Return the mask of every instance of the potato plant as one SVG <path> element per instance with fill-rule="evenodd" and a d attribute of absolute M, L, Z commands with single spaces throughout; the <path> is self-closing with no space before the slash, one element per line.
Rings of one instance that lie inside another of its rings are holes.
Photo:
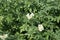
<path fill-rule="evenodd" d="M 0 0 L 0 35 L 4 34 L 8 34 L 8 37 L 4 40 L 60 40 L 60 0 Z M 40 24 L 44 27 L 39 28 L 42 30 L 39 30 L 38 24 Z M 1 37 L 0 40 L 2 40 Z"/>

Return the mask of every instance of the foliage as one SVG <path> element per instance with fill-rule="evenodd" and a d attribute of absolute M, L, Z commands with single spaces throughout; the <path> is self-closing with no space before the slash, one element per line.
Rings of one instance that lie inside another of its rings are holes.
<path fill-rule="evenodd" d="M 8 33 L 9 35 L 8 39 L 7 37 L 6 40 L 60 40 L 59 36 L 60 38 L 60 0 L 0 0 L 0 34 Z M 33 18 L 29 20 L 27 19 L 26 14 L 31 13 L 31 12 L 34 13 L 34 17 Z M 38 29 L 38 24 L 42 24 L 44 27 L 44 29 L 41 33 Z"/>

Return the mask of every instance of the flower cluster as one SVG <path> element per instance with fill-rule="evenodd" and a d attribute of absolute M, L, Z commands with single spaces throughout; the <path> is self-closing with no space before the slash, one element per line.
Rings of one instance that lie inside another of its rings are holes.
<path fill-rule="evenodd" d="M 29 13 L 25 16 L 29 19 L 30 19 L 35 15 L 33 13 L 29 14 Z"/>
<path fill-rule="evenodd" d="M 38 29 L 39 31 L 43 31 L 44 29 L 43 25 L 42 24 L 38 24 Z"/>
<path fill-rule="evenodd" d="M 8 36 L 8 34 L 2 34 L 4 35 L 0 35 L 0 38 L 3 40 L 5 40 Z"/>

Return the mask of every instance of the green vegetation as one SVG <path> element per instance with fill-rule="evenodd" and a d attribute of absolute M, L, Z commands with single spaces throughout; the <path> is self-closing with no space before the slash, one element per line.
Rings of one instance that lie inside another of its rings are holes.
<path fill-rule="evenodd" d="M 0 0 L 0 35 L 3 34 L 9 34 L 7 39 L 6 37 L 6 40 L 60 40 L 60 0 Z M 44 30 L 43 31 L 39 31 L 38 28 L 38 24 L 42 24 L 44 28 Z M 33 13 L 34 15 L 31 19 L 27 19 L 26 15 L 28 14 L 29 12 L 30 14 Z"/>

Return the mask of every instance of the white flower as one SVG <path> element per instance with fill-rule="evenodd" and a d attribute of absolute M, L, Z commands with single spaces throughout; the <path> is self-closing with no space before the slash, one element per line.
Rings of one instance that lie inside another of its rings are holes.
<path fill-rule="evenodd" d="M 0 35 L 0 38 L 3 40 L 5 40 L 6 37 L 7 39 L 8 35 L 9 34 L 2 34 L 4 35 Z"/>
<path fill-rule="evenodd" d="M 29 13 L 25 16 L 29 19 L 31 19 L 30 15 L 29 14 Z"/>
<path fill-rule="evenodd" d="M 30 16 L 34 16 L 33 12 L 32 14 L 31 12 Z"/>
<path fill-rule="evenodd" d="M 42 24 L 38 24 L 38 29 L 39 31 L 43 31 L 44 29 L 43 25 Z"/>
<path fill-rule="evenodd" d="M 29 13 L 25 16 L 29 19 L 30 19 L 35 15 L 33 13 L 29 14 Z"/>

